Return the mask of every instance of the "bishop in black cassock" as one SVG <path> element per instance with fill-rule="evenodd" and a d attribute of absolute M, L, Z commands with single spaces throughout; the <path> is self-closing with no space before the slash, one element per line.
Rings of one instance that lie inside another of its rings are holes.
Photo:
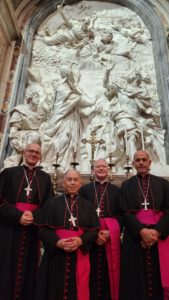
<path fill-rule="evenodd" d="M 134 157 L 134 165 L 137 171 L 137 175 L 132 177 L 123 183 L 122 188 L 122 205 L 124 216 L 124 223 L 125 227 L 122 246 L 121 276 L 120 291 L 120 300 L 162 300 L 169 299 L 169 278 L 168 274 L 169 262 L 169 241 L 168 237 L 169 231 L 169 182 L 162 178 L 149 174 L 149 170 L 151 162 L 148 153 L 144 151 L 137 151 Z"/>
<path fill-rule="evenodd" d="M 1 239 L 0 254 L 0 298 L 7 300 L 29 300 L 33 299 L 35 283 L 35 278 L 39 256 L 39 247 L 37 229 L 32 223 L 33 221 L 33 213 L 53 194 L 51 181 L 49 175 L 41 170 L 36 165 L 40 158 L 40 147 L 36 144 L 32 144 L 27 146 L 23 153 L 24 161 L 25 165 L 4 169 L 0 175 L 0 235 Z"/>
<path fill-rule="evenodd" d="M 97 231 L 99 228 L 99 223 L 96 212 L 91 204 L 85 199 L 78 195 L 78 191 L 81 185 L 80 174 L 75 170 L 69 170 L 64 177 L 64 184 L 65 192 L 63 195 L 53 198 L 41 208 L 36 215 L 35 220 L 36 223 L 39 228 L 39 235 L 44 245 L 45 250 L 42 259 L 39 271 L 39 275 L 37 281 L 36 300 L 89 300 L 89 285 L 90 263 L 88 253 L 97 237 Z"/>
<path fill-rule="evenodd" d="M 120 258 L 120 228 L 119 224 L 120 218 L 120 189 L 116 186 L 108 182 L 108 165 L 106 161 L 102 159 L 99 159 L 95 162 L 94 169 L 96 180 L 93 182 L 83 186 L 80 191 L 80 195 L 90 201 L 97 212 L 100 222 L 101 228 L 99 232 L 99 236 L 90 253 L 91 266 L 90 285 L 90 291 L 91 289 L 90 298 L 92 300 L 118 300 L 119 284 Z"/>

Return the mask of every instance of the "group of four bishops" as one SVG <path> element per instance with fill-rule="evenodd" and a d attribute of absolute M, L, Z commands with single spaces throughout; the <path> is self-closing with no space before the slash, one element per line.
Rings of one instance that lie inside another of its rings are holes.
<path fill-rule="evenodd" d="M 107 162 L 103 159 L 98 159 L 94 165 L 95 180 L 83 186 L 79 172 L 70 168 L 64 175 L 63 182 L 64 193 L 58 197 L 54 196 L 50 176 L 38 166 L 41 156 L 41 147 L 37 144 L 28 144 L 23 152 L 23 163 L 19 166 L 4 169 L 0 175 L 0 234 L 1 238 L 0 255 L 0 297 L 4 300 L 153 300 L 165 300 L 169 299 L 169 239 L 169 182 L 161 177 L 154 176 L 149 173 L 151 162 L 149 155 L 146 151 L 139 150 L 134 154 L 133 165 L 138 173 L 122 183 L 121 189 L 108 181 L 108 174 L 109 170 Z"/>

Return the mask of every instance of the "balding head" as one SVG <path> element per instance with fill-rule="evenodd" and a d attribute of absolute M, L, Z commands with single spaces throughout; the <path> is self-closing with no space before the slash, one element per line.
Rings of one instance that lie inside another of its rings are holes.
<path fill-rule="evenodd" d="M 133 159 L 135 162 L 135 160 L 139 155 L 143 155 L 147 157 L 148 161 L 150 158 L 149 153 L 147 151 L 143 150 L 137 150 L 139 151 L 135 152 Z"/>
<path fill-rule="evenodd" d="M 77 170 L 73 169 L 69 169 L 65 174 L 64 176 L 63 183 L 63 187 L 64 187 L 66 192 L 71 195 L 73 195 L 77 194 L 82 184 L 80 174 Z"/>
<path fill-rule="evenodd" d="M 151 162 L 149 155 L 149 153 L 144 150 L 140 150 L 138 151 L 134 154 L 133 166 L 135 167 L 135 168 L 138 174 L 143 175 L 145 175 L 149 173 Z"/>
<path fill-rule="evenodd" d="M 33 167 L 38 163 L 39 160 L 40 162 L 41 156 L 41 148 L 39 144 L 37 144 L 31 143 L 33 144 L 28 144 L 24 150 L 23 151 L 23 158 L 24 164 L 25 162 L 28 166 Z"/>
<path fill-rule="evenodd" d="M 94 172 L 96 177 L 99 181 L 103 181 L 106 180 L 108 176 L 109 168 L 108 164 L 105 159 L 99 159 L 95 161 L 94 166 Z"/>

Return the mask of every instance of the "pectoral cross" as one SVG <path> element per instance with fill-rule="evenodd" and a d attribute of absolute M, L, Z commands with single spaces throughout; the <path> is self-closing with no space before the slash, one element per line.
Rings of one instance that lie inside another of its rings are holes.
<path fill-rule="evenodd" d="M 148 209 L 147 205 L 151 204 L 149 202 L 148 203 L 146 198 L 145 198 L 143 203 L 141 204 L 144 206 L 144 210 L 147 210 Z"/>
<path fill-rule="evenodd" d="M 76 223 L 74 222 L 78 219 L 71 214 L 69 220 L 69 222 L 71 222 L 74 228 L 75 226 L 76 228 Z"/>
<path fill-rule="evenodd" d="M 32 189 L 29 184 L 24 190 L 26 191 L 26 196 L 30 196 L 29 195 L 32 190 Z"/>
<path fill-rule="evenodd" d="M 98 206 L 96 210 L 98 218 L 100 215 L 101 210 L 99 206 Z"/>

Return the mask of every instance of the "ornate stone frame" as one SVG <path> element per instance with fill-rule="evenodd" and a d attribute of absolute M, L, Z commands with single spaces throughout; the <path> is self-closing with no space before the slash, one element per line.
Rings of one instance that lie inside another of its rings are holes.
<path fill-rule="evenodd" d="M 137 13 L 142 19 L 145 24 L 149 30 L 152 37 L 153 49 L 155 66 L 156 70 L 157 84 L 157 89 L 161 105 L 161 120 L 162 126 L 166 131 L 165 142 L 166 156 L 168 165 L 169 163 L 169 74 L 168 51 L 167 45 L 166 38 L 163 26 L 152 4 L 147 0 L 142 0 L 138 1 L 132 0 L 110 0 L 105 2 L 113 3 L 121 5 L 127 7 Z M 41 24 L 46 18 L 56 10 L 58 1 L 54 0 L 43 4 L 31 17 L 24 30 L 23 37 L 23 46 L 22 51 L 19 58 L 16 73 L 15 82 L 13 88 L 10 104 L 10 108 L 11 110 L 14 106 L 23 102 L 27 80 L 27 68 L 30 64 L 32 47 L 34 35 Z M 9 155 L 11 151 L 10 147 L 8 144 L 8 138 L 7 134 L 6 134 L 3 145 L 2 158 L 5 158 L 7 154 Z M 79 2 L 79 0 L 67 0 L 64 4 L 71 4 Z M 9 130 L 9 122 L 7 122 L 6 127 L 7 128 L 6 132 Z"/>

